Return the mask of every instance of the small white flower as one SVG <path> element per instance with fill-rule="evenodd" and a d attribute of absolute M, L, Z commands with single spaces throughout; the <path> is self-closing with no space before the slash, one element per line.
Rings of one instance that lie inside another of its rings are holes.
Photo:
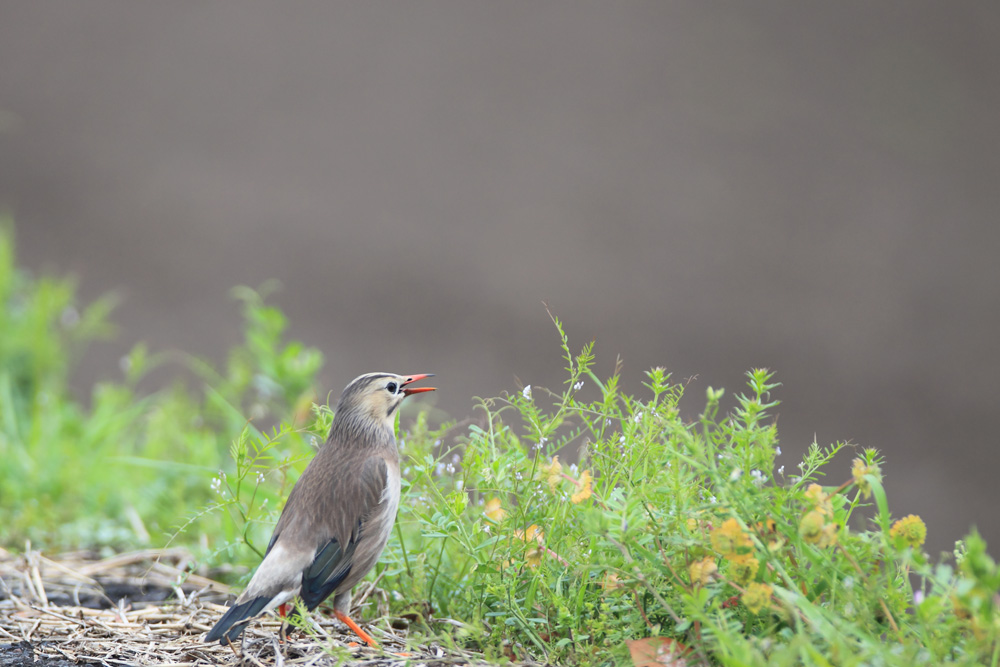
<path fill-rule="evenodd" d="M 606 426 L 610 426 L 611 424 L 611 420 L 610 418 L 606 418 L 605 420 L 605 424 Z"/>
<path fill-rule="evenodd" d="M 515 479 L 520 480 L 522 480 L 522 475 L 520 471 L 516 471 L 518 472 L 515 472 Z"/>
<path fill-rule="evenodd" d="M 738 480 L 742 475 L 742 470 L 739 468 L 734 468 L 729 477 L 729 482 L 734 482 Z"/>
<path fill-rule="evenodd" d="M 464 484 L 463 480 L 457 480 L 456 483 L 456 489 L 460 491 L 464 488 Z"/>
<path fill-rule="evenodd" d="M 582 380 L 577 382 L 574 385 L 574 390 L 578 391 L 583 387 L 584 383 Z"/>
<path fill-rule="evenodd" d="M 445 467 L 445 468 L 449 474 L 454 474 L 455 470 L 455 468 L 454 464 L 450 463 L 448 463 Z"/>
<path fill-rule="evenodd" d="M 533 445 L 533 449 L 537 451 L 543 448 L 543 442 L 539 441 L 541 442 L 537 442 Z"/>
<path fill-rule="evenodd" d="M 453 455 L 452 459 L 452 463 L 457 464 L 461 461 L 461 456 L 457 453 Z"/>
<path fill-rule="evenodd" d="M 634 415 L 633 419 L 635 423 L 639 423 L 642 420 L 643 414 L 642 410 L 638 412 Z"/>
<path fill-rule="evenodd" d="M 445 471 L 445 464 L 439 461 L 436 466 L 434 476 L 440 477 Z"/>
<path fill-rule="evenodd" d="M 763 473 L 757 469 L 753 469 L 750 474 L 753 479 L 753 482 L 758 485 L 762 485 L 765 481 L 765 477 Z"/>
<path fill-rule="evenodd" d="M 574 463 L 570 465 L 569 469 L 573 476 L 576 476 L 578 472 L 578 467 L 576 463 Z"/>
<path fill-rule="evenodd" d="M 709 497 L 709 502 L 713 504 L 717 503 L 717 499 L 716 496 L 713 495 Z"/>
<path fill-rule="evenodd" d="M 920 605 L 924 601 L 925 595 L 923 591 L 919 590 L 914 592 L 914 605 Z"/>
<path fill-rule="evenodd" d="M 531 385 L 528 385 L 523 388 L 522 394 L 525 399 L 531 400 L 532 398 L 532 394 Z"/>
<path fill-rule="evenodd" d="M 625 444 L 626 440 L 626 436 L 622 435 L 619 440 L 620 444 Z"/>
<path fill-rule="evenodd" d="M 777 446 L 775 449 L 776 456 L 781 456 L 782 452 L 780 446 Z"/>
<path fill-rule="evenodd" d="M 784 474 L 784 465 L 780 466 L 777 472 L 778 472 L 778 474 L 783 476 Z"/>
<path fill-rule="evenodd" d="M 258 470 L 256 477 L 256 481 L 258 485 L 264 483 L 265 479 L 265 477 L 263 473 L 259 471 Z"/>

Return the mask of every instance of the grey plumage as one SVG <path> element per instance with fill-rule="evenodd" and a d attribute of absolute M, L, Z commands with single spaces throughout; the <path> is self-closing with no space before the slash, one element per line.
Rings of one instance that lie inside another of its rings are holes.
<path fill-rule="evenodd" d="M 406 396 L 434 388 L 411 388 L 407 385 L 428 375 L 403 376 L 389 373 L 370 373 L 356 378 L 345 389 L 338 403 L 329 437 L 298 480 L 288 498 L 262 562 L 244 592 L 206 636 L 206 640 L 224 643 L 237 639 L 251 618 L 300 596 L 309 611 L 333 594 L 335 614 L 370 644 L 374 642 L 348 618 L 352 588 L 369 572 L 381 555 L 393 527 L 400 496 L 399 460 L 393 430 L 394 413 Z"/>

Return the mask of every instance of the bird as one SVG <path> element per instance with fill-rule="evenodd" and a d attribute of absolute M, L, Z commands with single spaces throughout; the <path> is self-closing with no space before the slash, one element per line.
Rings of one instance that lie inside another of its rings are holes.
<path fill-rule="evenodd" d="M 402 375 L 378 372 L 361 375 L 347 385 L 338 402 L 327 440 L 304 470 L 289 495 L 261 563 L 243 592 L 205 637 L 206 644 L 217 640 L 222 646 L 237 640 L 251 619 L 278 606 L 282 613 L 297 595 L 310 612 L 332 595 L 335 616 L 371 648 L 378 644 L 348 616 L 354 586 L 373 568 L 385 547 L 394 524 L 400 498 L 399 457 L 394 434 L 395 413 L 406 397 L 436 388 L 410 386 L 434 374 Z"/>

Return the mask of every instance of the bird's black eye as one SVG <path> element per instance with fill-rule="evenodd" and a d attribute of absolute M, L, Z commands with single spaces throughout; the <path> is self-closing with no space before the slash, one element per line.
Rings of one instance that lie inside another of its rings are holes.
<path fill-rule="evenodd" d="M 393 394 L 397 393 L 397 385 L 395 382 L 391 382 L 386 385 L 387 392 L 388 391 Z"/>

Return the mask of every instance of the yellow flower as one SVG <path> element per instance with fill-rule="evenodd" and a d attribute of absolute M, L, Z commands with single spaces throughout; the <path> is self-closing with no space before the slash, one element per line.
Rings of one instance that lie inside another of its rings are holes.
<path fill-rule="evenodd" d="M 783 545 L 783 541 L 777 530 L 776 522 L 769 518 L 764 521 L 757 524 L 757 533 L 759 538 L 766 543 L 768 551 L 773 552 L 780 550 Z"/>
<path fill-rule="evenodd" d="M 895 522 L 890 529 L 890 535 L 895 539 L 901 539 L 906 546 L 916 548 L 920 546 L 925 542 L 926 536 L 926 525 L 918 515 L 910 515 Z"/>
<path fill-rule="evenodd" d="M 539 472 L 542 477 L 546 479 L 550 487 L 550 491 L 554 491 L 561 479 L 562 467 L 558 460 L 558 456 L 555 456 L 549 465 L 540 467 Z"/>
<path fill-rule="evenodd" d="M 757 523 L 757 529 L 758 533 L 763 534 L 772 534 L 776 533 L 776 522 L 772 519 L 768 518 L 763 521 Z"/>
<path fill-rule="evenodd" d="M 525 559 L 528 565 L 534 567 L 539 565 L 544 554 L 545 550 L 543 539 L 544 535 L 542 530 L 534 523 L 524 531 L 519 530 L 515 531 L 514 536 L 519 539 L 527 543 L 535 543 L 525 552 Z"/>
<path fill-rule="evenodd" d="M 838 525 L 835 523 L 827 523 L 826 518 L 821 510 L 815 509 L 804 515 L 799 525 L 799 534 L 806 542 L 817 545 L 822 548 L 836 544 L 838 537 Z"/>
<path fill-rule="evenodd" d="M 772 586 L 765 584 L 755 582 L 748 585 L 746 591 L 742 594 L 741 599 L 748 610 L 755 614 L 760 613 L 770 602 L 771 595 L 773 592 Z"/>
<path fill-rule="evenodd" d="M 819 540 L 823 530 L 824 524 L 824 518 L 822 513 L 817 510 L 812 510 L 803 516 L 799 525 L 799 533 L 802 538 L 808 542 L 815 543 Z"/>
<path fill-rule="evenodd" d="M 514 534 L 518 539 L 527 542 L 534 540 L 541 544 L 543 537 L 543 531 L 535 524 L 533 524 L 524 531 L 520 530 L 516 530 Z"/>
<path fill-rule="evenodd" d="M 739 584 L 744 584 L 754 579 L 759 569 L 759 561 L 755 558 L 749 558 L 733 562 L 729 569 L 730 576 Z"/>
<path fill-rule="evenodd" d="M 707 557 L 701 560 L 692 562 L 689 566 L 689 573 L 691 582 L 703 585 L 707 584 L 718 568 L 714 558 Z"/>
<path fill-rule="evenodd" d="M 592 493 L 592 476 L 589 470 L 585 470 L 581 475 L 578 483 L 578 491 L 571 496 L 570 500 L 575 504 L 577 504 L 590 497 Z"/>
<path fill-rule="evenodd" d="M 881 481 L 881 474 L 880 467 L 876 464 L 867 464 L 862 458 L 854 458 L 852 465 L 852 476 L 855 484 L 865 499 L 870 498 L 872 491 L 870 482 L 865 479 L 865 475 L 872 475 Z"/>
<path fill-rule="evenodd" d="M 805 541 L 823 548 L 836 544 L 838 537 L 839 524 L 828 520 L 833 518 L 833 507 L 829 495 L 817 484 L 811 484 L 805 494 L 806 499 L 812 509 L 806 513 L 800 521 L 798 530 L 800 535 Z"/>
<path fill-rule="evenodd" d="M 620 589 L 624 588 L 624 584 L 620 583 L 620 579 L 615 572 L 606 572 L 600 584 L 603 589 L 607 591 Z"/>
<path fill-rule="evenodd" d="M 484 515 L 493 521 L 498 523 L 502 521 L 506 514 L 505 510 L 501 507 L 501 502 L 499 498 L 492 498 L 485 503 L 484 510 Z"/>
<path fill-rule="evenodd" d="M 833 512 L 832 505 L 829 496 L 825 493 L 820 485 L 816 484 L 811 484 L 805 493 L 806 499 L 814 508 L 822 514 L 828 516 L 832 516 Z"/>
<path fill-rule="evenodd" d="M 718 527 L 713 529 L 710 536 L 713 548 L 725 558 L 731 561 L 739 561 L 751 558 L 753 554 L 753 544 L 750 536 L 745 533 L 736 518 L 729 518 Z"/>

